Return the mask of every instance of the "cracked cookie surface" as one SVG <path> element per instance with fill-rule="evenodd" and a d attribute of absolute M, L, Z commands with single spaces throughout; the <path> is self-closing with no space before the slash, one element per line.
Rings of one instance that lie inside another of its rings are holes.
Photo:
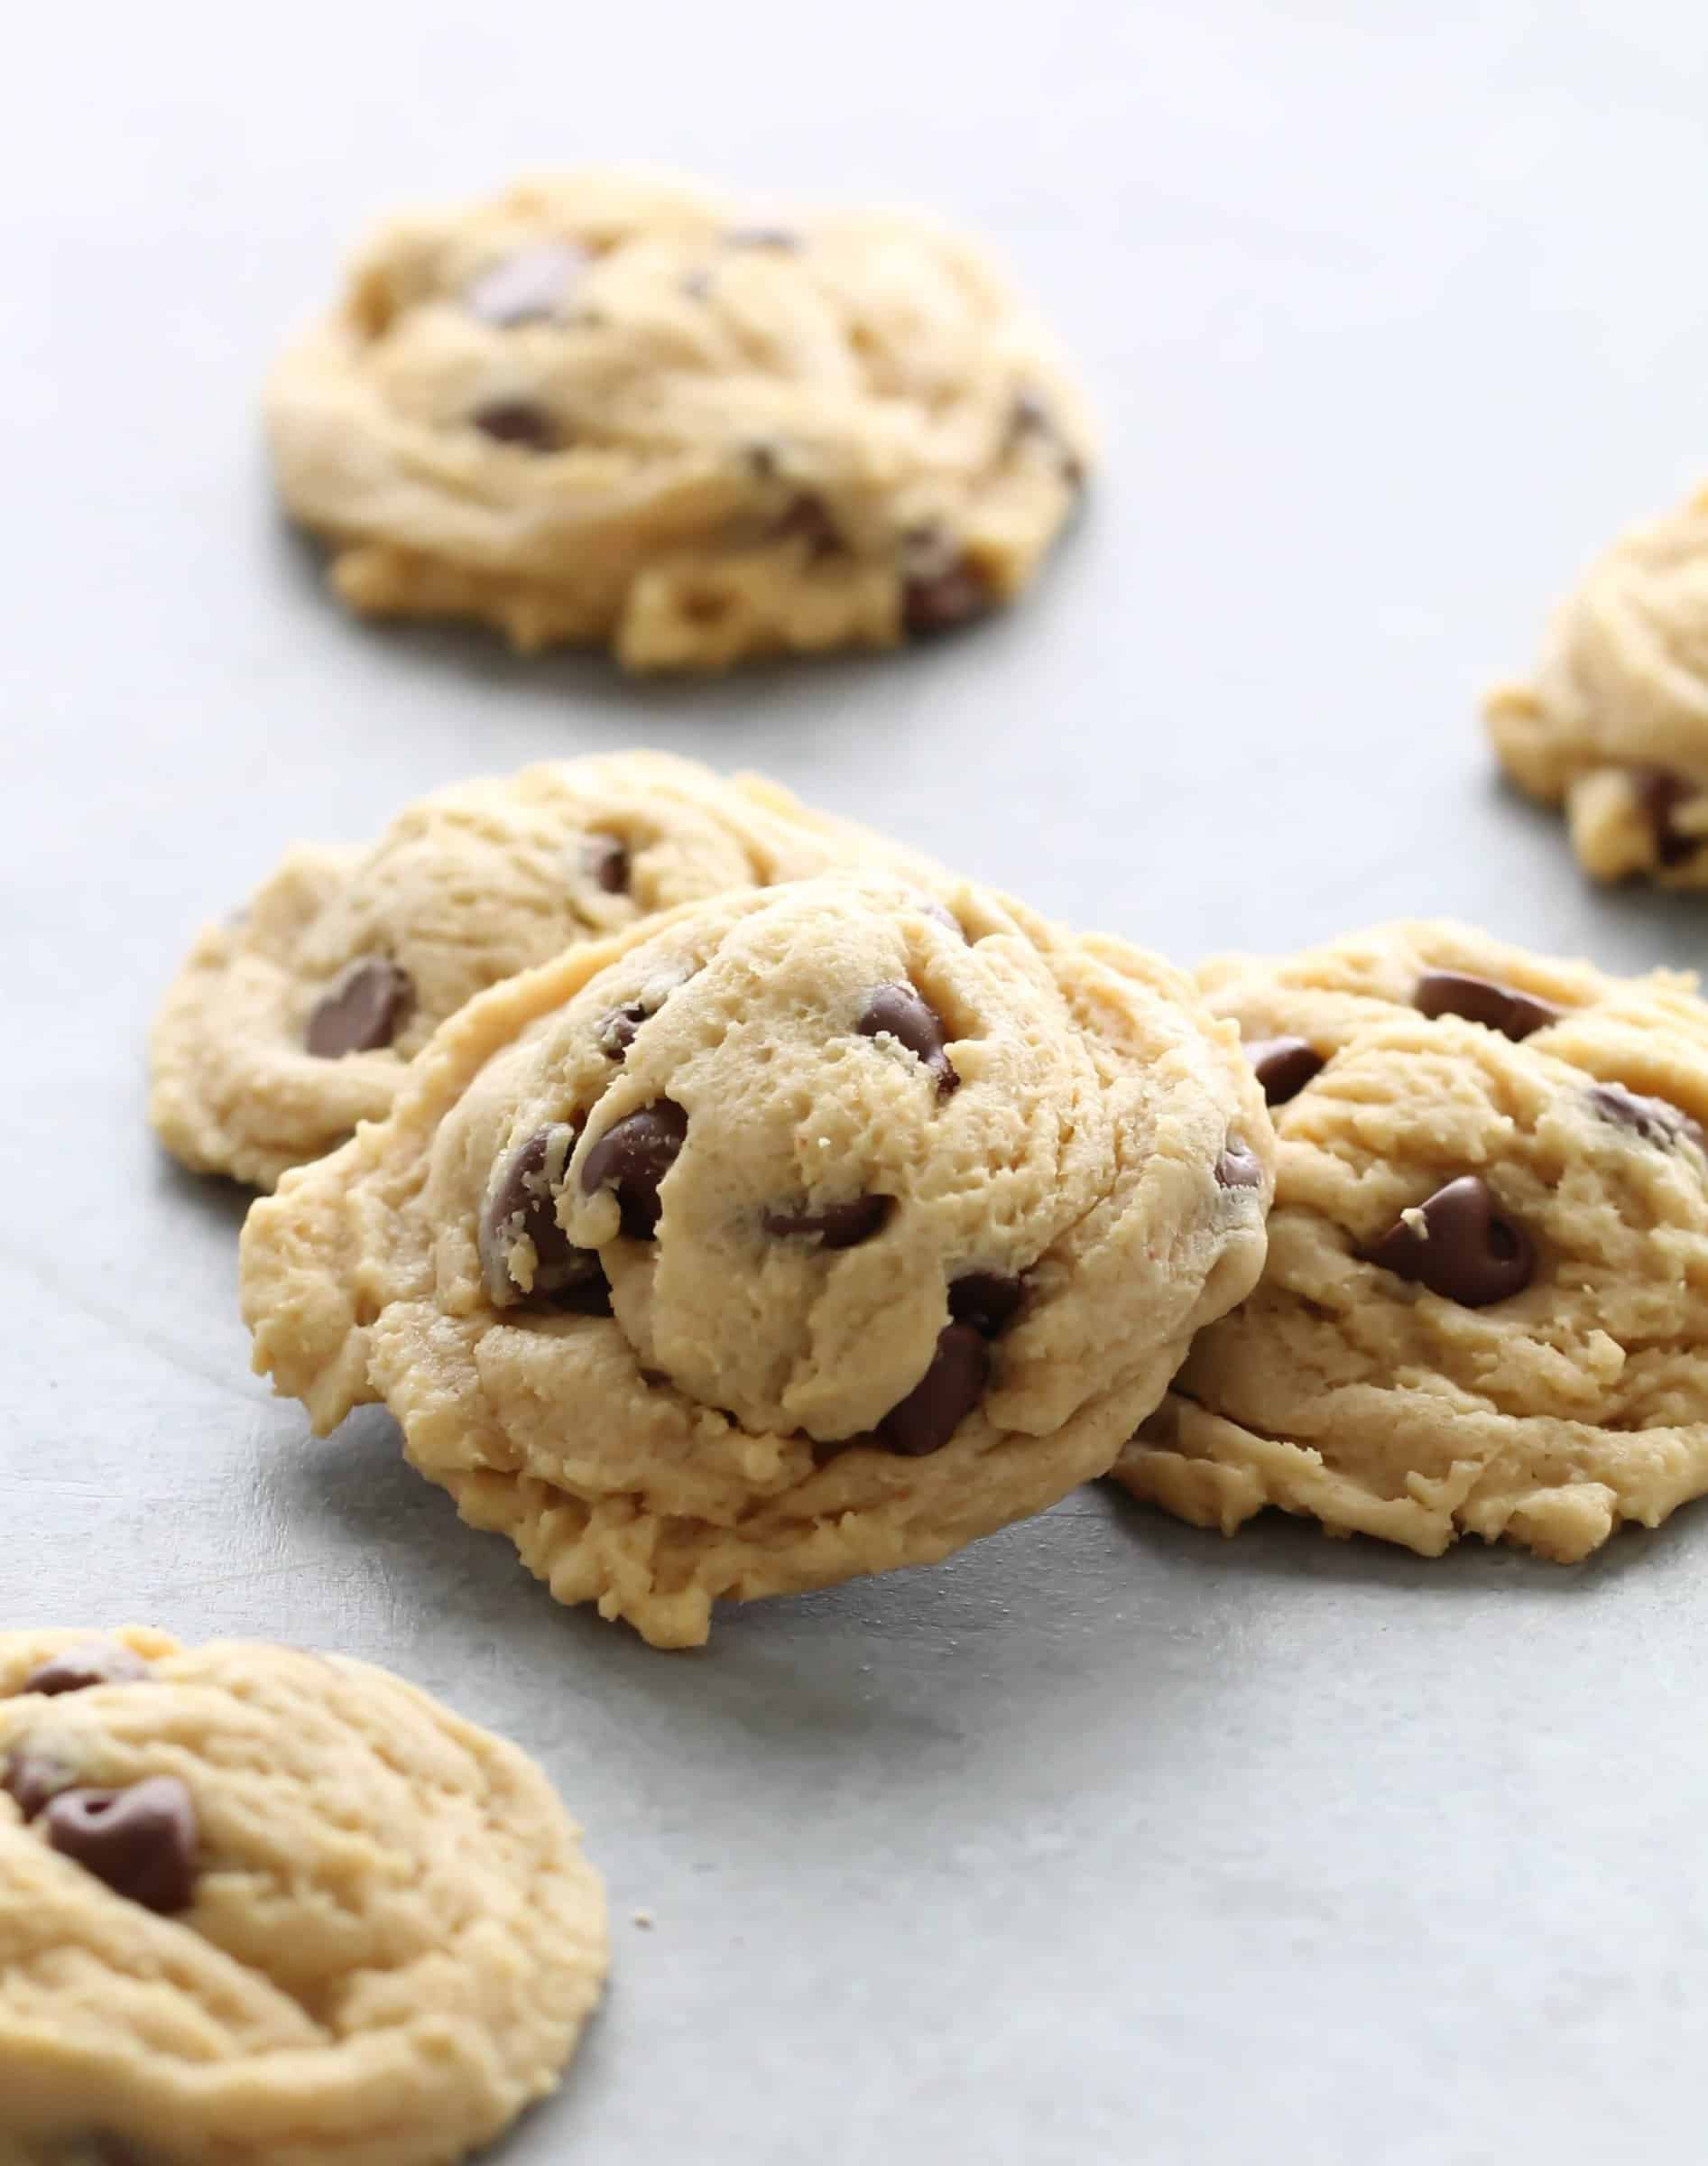
<path fill-rule="evenodd" d="M 704 1641 L 714 1599 L 791 1591 L 945 1555 L 1102 1473 L 1164 1389 L 1194 1329 L 1242 1297 L 1260 1269 L 1273 1149 L 1267 1115 L 1230 1027 L 1212 1023 L 1180 975 L 1113 940 L 1076 939 L 966 883 L 932 902 L 908 884 L 852 875 L 715 900 L 494 988 L 452 1019 L 420 1059 L 390 1117 L 253 1208 L 243 1240 L 243 1301 L 262 1368 L 327 1431 L 359 1402 L 383 1398 L 402 1423 L 407 1452 L 475 1524 L 503 1530 L 561 1601 L 593 1600 L 662 1646 Z"/>
<path fill-rule="evenodd" d="M 206 927 L 166 995 L 152 1032 L 150 1118 L 165 1145 L 186 1165 L 269 1189 L 287 1167 L 319 1155 L 388 1109 L 411 1058 L 445 1018 L 480 990 L 578 941 L 598 939 L 690 899 L 809 875 L 835 865 L 874 859 L 937 881 L 939 868 L 854 824 L 814 812 L 760 776 L 723 777 L 695 762 L 646 751 L 537 764 L 514 774 L 451 785 L 407 806 L 370 848 L 297 846 L 236 920 Z"/>
<path fill-rule="evenodd" d="M 555 2085 L 602 1987 L 606 1958 L 605 1899 L 556 1795 L 530 1759 L 388 1673 L 346 1658 L 235 1642 L 185 1649 L 162 1633 L 128 1628 L 106 1637 L 67 1632 L 0 1633 L 0 2158 L 8 2166 L 445 2166 L 493 2138 Z"/>
<path fill-rule="evenodd" d="M 1708 491 L 1677 511 L 1631 528 L 1596 562 L 1555 612 L 1533 679 L 1500 687 L 1486 702 L 1486 721 L 1503 765 L 1519 786 L 1548 804 L 1564 804 L 1576 856 L 1592 876 L 1610 883 L 1637 876 L 1675 889 L 1708 886 Z"/>
<path fill-rule="evenodd" d="M 291 513 L 332 542 L 332 585 L 358 612 L 480 617 L 526 650 L 557 643 L 608 644 L 631 669 L 714 669 L 752 654 L 880 645 L 953 627 L 1012 598 L 1029 581 L 1077 500 L 1092 450 L 1084 409 L 1049 338 L 974 249 L 920 219 L 873 211 L 761 215 L 665 177 L 594 171 L 527 182 L 481 206 L 395 219 L 363 250 L 338 309 L 276 369 L 266 406 L 279 486 Z"/>
<path fill-rule="evenodd" d="M 1239 1023 L 1277 1125 L 1279 1168 L 1268 1263 L 1259 1286 L 1239 1309 L 1199 1336 L 1174 1391 L 1122 1457 L 1116 1476 L 1137 1495 L 1228 1533 L 1268 1503 L 1436 1555 L 1462 1532 L 1510 1539 L 1562 1562 L 1581 1560 L 1626 1519 L 1652 1526 L 1708 1485 L 1708 1011 L 1683 976 L 1618 980 L 1583 964 L 1542 958 L 1452 923 L 1398 923 L 1281 960 L 1234 957 L 1208 963 L 1197 975 L 1211 1009 Z"/>

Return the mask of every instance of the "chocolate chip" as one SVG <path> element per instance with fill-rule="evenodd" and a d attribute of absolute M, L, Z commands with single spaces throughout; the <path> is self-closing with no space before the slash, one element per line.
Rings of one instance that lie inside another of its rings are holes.
<path fill-rule="evenodd" d="M 1616 1083 L 1593 1086 L 1588 1093 L 1589 1103 L 1600 1115 L 1640 1135 L 1645 1141 L 1661 1147 L 1673 1147 L 1687 1140 L 1708 1156 L 1708 1137 L 1695 1120 L 1670 1102 L 1650 1096 L 1639 1095 Z"/>
<path fill-rule="evenodd" d="M 1555 1005 L 1498 983 L 1472 975 L 1445 970 L 1427 972 L 1419 977 L 1413 993 L 1413 1004 L 1427 1018 L 1453 1015 L 1489 1027 L 1517 1042 L 1560 1020 L 1563 1011 Z"/>
<path fill-rule="evenodd" d="M 870 1038 L 887 1033 L 912 1053 L 935 1075 L 939 1097 L 946 1097 L 958 1088 L 959 1079 L 947 1057 L 943 1021 L 911 985 L 886 983 L 872 989 L 855 1027 L 857 1033 Z"/>
<path fill-rule="evenodd" d="M 573 1245 L 557 1217 L 556 1204 L 578 1132 L 568 1123 L 554 1123 L 537 1132 L 510 1154 L 492 1190 L 481 1218 L 478 1244 L 487 1292 L 496 1306 L 577 1307 L 605 1284 L 597 1253 Z M 531 1244 L 535 1254 L 531 1283 L 525 1291 L 512 1273 L 511 1253 L 523 1239 Z"/>
<path fill-rule="evenodd" d="M 947 1444 L 959 1424 L 981 1400 L 989 1375 L 990 1356 L 984 1336 L 972 1324 L 954 1321 L 940 1333 L 930 1365 L 916 1387 L 879 1423 L 870 1440 L 878 1447 L 906 1457 L 924 1457 Z"/>
<path fill-rule="evenodd" d="M 801 236 L 795 231 L 779 227 L 756 227 L 730 229 L 723 236 L 723 245 L 729 248 L 771 249 L 794 252 L 800 249 L 804 244 Z"/>
<path fill-rule="evenodd" d="M 585 251 L 572 244 L 553 242 L 519 251 L 479 275 L 463 293 L 464 305 L 471 314 L 492 325 L 505 328 L 551 317 L 590 260 Z"/>
<path fill-rule="evenodd" d="M 539 405 L 525 400 L 491 402 L 478 408 L 469 416 L 474 426 L 493 440 L 545 453 L 559 449 L 559 432 L 552 418 Z"/>
<path fill-rule="evenodd" d="M 987 1340 L 998 1337 L 1012 1320 L 1024 1300 L 1024 1282 L 990 1272 L 975 1272 L 964 1274 L 948 1284 L 947 1295 L 950 1316 L 955 1322 L 970 1326 Z"/>
<path fill-rule="evenodd" d="M 688 1116 L 682 1107 L 669 1099 L 660 1099 L 611 1125 L 588 1151 L 580 1173 L 584 1192 L 590 1196 L 607 1187 L 614 1192 L 620 1208 L 622 1230 L 631 1239 L 650 1239 L 654 1236 L 660 1213 L 660 1186 L 679 1155 L 688 1134 Z"/>
<path fill-rule="evenodd" d="M 121 1642 L 98 1639 L 81 1643 L 42 1663 L 24 1679 L 20 1692 L 52 1697 L 107 1684 L 134 1683 L 149 1676 L 148 1664 Z"/>
<path fill-rule="evenodd" d="M 56 2155 L 55 2166 L 150 2166 L 147 2156 L 128 2141 L 106 2131 L 96 2131 L 75 2139 L 69 2151 Z"/>
<path fill-rule="evenodd" d="M 970 939 L 964 926 L 955 914 L 946 904 L 933 898 L 921 900 L 919 906 L 922 914 L 932 919 L 970 945 Z"/>
<path fill-rule="evenodd" d="M 186 1910 L 193 1901 L 198 1822 L 193 1800 L 186 1785 L 175 1776 L 156 1776 L 115 1791 L 87 1788 L 62 1791 L 47 1804 L 42 1816 L 50 1844 L 120 1895 L 152 1911 L 169 1915 Z"/>
<path fill-rule="evenodd" d="M 588 837 L 584 844 L 583 857 L 587 876 L 605 892 L 614 894 L 627 892 L 631 878 L 631 856 L 627 844 L 614 836 L 600 835 Z"/>
<path fill-rule="evenodd" d="M 1479 1176 L 1466 1175 L 1449 1182 L 1426 1199 L 1416 1213 L 1404 1216 L 1373 1245 L 1361 1253 L 1364 1259 L 1461 1305 L 1480 1309 L 1523 1291 L 1534 1276 L 1536 1261 L 1533 1243 L 1522 1227 L 1498 1209 L 1490 1189 Z"/>
<path fill-rule="evenodd" d="M 1262 1187 L 1263 1171 L 1260 1159 L 1248 1146 L 1231 1138 L 1215 1162 L 1214 1178 L 1220 1187 L 1229 1189 L 1254 1189 Z"/>
<path fill-rule="evenodd" d="M 791 1212 L 767 1209 L 762 1220 L 765 1232 L 777 1237 L 817 1236 L 823 1250 L 843 1250 L 861 1244 L 880 1232 L 893 1211 L 894 1199 L 887 1195 L 871 1194 L 815 1211 Z"/>
<path fill-rule="evenodd" d="M 696 269 L 684 274 L 679 282 L 681 292 L 688 298 L 702 301 L 707 299 L 711 291 L 712 280 L 708 272 L 703 269 Z"/>
<path fill-rule="evenodd" d="M 815 559 L 842 551 L 845 546 L 842 533 L 821 498 L 808 493 L 797 496 L 767 531 L 767 540 L 801 539 L 807 543 L 808 557 Z"/>
<path fill-rule="evenodd" d="M 1248 1041 L 1243 1049 L 1270 1106 L 1285 1104 L 1297 1095 L 1324 1068 L 1326 1060 L 1304 1039 L 1294 1036 L 1279 1036 Z"/>
<path fill-rule="evenodd" d="M 304 1040 L 309 1055 L 330 1059 L 391 1046 L 415 1004 L 411 978 L 394 963 L 382 957 L 368 957 L 355 963 L 334 989 L 319 1002 L 309 1016 Z"/>
<path fill-rule="evenodd" d="M 1631 770 L 1630 780 L 1639 806 L 1652 830 L 1660 864 L 1666 867 L 1676 866 L 1693 857 L 1707 838 L 1678 828 L 1673 816 L 1682 803 L 1701 793 L 1702 786 L 1666 768 L 1648 767 Z"/>
<path fill-rule="evenodd" d="M 595 1025 L 595 1036 L 600 1051 L 616 1063 L 623 1060 L 642 1023 L 649 1019 L 650 1011 L 638 1002 L 609 1012 Z"/>
<path fill-rule="evenodd" d="M 744 449 L 743 455 L 749 473 L 754 479 L 762 481 L 775 479 L 780 470 L 780 460 L 777 447 L 772 442 L 759 440 L 748 444 Z"/>
<path fill-rule="evenodd" d="M 1083 460 L 1064 443 L 1051 410 L 1037 393 L 1028 391 L 1016 394 L 1011 412 L 1010 435 L 1012 442 L 1034 436 L 1056 442 L 1061 447 L 1060 466 L 1061 477 L 1071 489 L 1082 488 L 1086 476 Z"/>
<path fill-rule="evenodd" d="M 26 1822 L 35 1819 L 55 1796 L 76 1786 L 76 1773 L 55 1757 L 25 1750 L 14 1753 L 6 1760 L 0 1785 L 14 1800 Z"/>
<path fill-rule="evenodd" d="M 906 630 L 914 637 L 930 636 L 951 630 L 989 612 L 995 599 L 986 580 L 970 561 L 963 557 L 939 571 L 911 576 L 903 582 L 902 616 Z"/>

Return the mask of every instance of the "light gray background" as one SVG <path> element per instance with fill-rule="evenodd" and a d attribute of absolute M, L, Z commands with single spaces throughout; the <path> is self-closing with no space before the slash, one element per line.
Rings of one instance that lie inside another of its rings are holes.
<path fill-rule="evenodd" d="M 1397 912 L 1446 911 L 1620 968 L 1699 955 L 1708 904 L 1588 891 L 1551 822 L 1497 790 L 1473 719 L 1478 685 L 1530 655 L 1546 601 L 1619 522 L 1672 499 L 1708 460 L 1702 11 L 1627 0 L 974 6 L 970 0 L 475 7 L 300 0 L 289 6 L 31 7 L 9 29 L 1 86 L 0 920 L 5 994 L 0 1622 L 154 1619 L 178 1631 L 309 1637 L 385 1661 L 531 1746 L 583 1817 L 614 1901 L 614 1988 L 564 2095 L 505 2151 L 506 2166 L 556 2161 L 1211 2166 L 1701 2158 L 1708 1522 L 1699 1509 L 1574 1572 L 1472 1547 L 1435 1564 L 1280 1522 L 1224 1543 L 1090 1493 L 938 1569 L 730 1615 L 704 1654 L 669 1658 L 550 1600 L 402 1465 L 377 1412 L 321 1445 L 250 1378 L 233 1298 L 236 1193 L 176 1175 L 143 1131 L 143 1038 L 152 1004 L 196 923 L 239 899 L 291 838 L 363 837 L 427 786 L 550 754 L 644 742 L 749 764 L 1078 920 L 1109 925 L 1186 958 L 1236 942 L 1290 945 Z M 255 431 L 256 381 L 367 215 L 405 199 L 478 191 L 525 166 L 643 156 L 750 184 L 928 201 L 991 235 L 1084 358 L 1112 440 L 1092 511 L 1035 597 L 1009 619 L 915 656 L 748 671 L 710 687 L 628 684 L 593 660 L 521 661 L 460 632 L 362 630 L 321 601 L 309 556 L 275 524 Z"/>

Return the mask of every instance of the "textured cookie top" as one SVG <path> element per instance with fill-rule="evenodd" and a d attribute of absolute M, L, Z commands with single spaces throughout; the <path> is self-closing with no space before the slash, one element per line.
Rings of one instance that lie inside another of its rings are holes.
<path fill-rule="evenodd" d="M 360 255 L 340 308 L 275 374 L 268 414 L 282 492 L 297 514 L 345 545 L 334 578 L 356 607 L 473 613 L 493 618 L 522 645 L 609 637 L 633 666 L 715 666 L 757 650 L 882 642 L 962 622 L 1022 585 L 1076 500 L 1091 451 L 1088 426 L 1051 341 L 974 249 L 922 220 L 883 212 L 757 212 L 686 182 L 607 171 L 528 181 L 489 203 L 394 220 Z"/>
<path fill-rule="evenodd" d="M 1201 1426 L 1195 1449 L 1281 1482 L 1279 1500 L 1437 1550 L 1458 1526 L 1517 1536 L 1559 1557 L 1583 1554 L 1623 1515 L 1654 1521 L 1708 1476 L 1708 1012 L 1682 977 L 1619 982 L 1583 964 L 1548 961 L 1445 923 L 1389 925 L 1280 962 L 1235 958 L 1206 965 L 1199 977 L 1213 1009 L 1237 1020 L 1270 1100 L 1280 1152 L 1268 1267 L 1250 1301 L 1199 1338 L 1179 1382 L 1185 1402 L 1248 1430 L 1247 1441 Z M 1276 1444 L 1307 1447 L 1334 1480 L 1312 1486 Z M 1167 1443 L 1179 1401 L 1149 1439 Z"/>
<path fill-rule="evenodd" d="M 1699 495 L 1676 512 L 1631 528 L 1594 564 L 1554 615 L 1533 680 L 1500 688 L 1487 704 L 1487 721 L 1500 759 L 1518 782 L 1547 801 L 1568 799 L 1578 854 L 1599 877 L 1613 879 L 1638 873 L 1673 886 L 1708 882 L 1708 495 Z"/>
<path fill-rule="evenodd" d="M 0 2111 L 23 2158 L 263 2166 L 403 2166 L 459 2159 L 551 2087 L 598 1995 L 606 1961 L 603 1897 L 557 1798 L 530 1760 L 389 1674 L 355 1662 L 271 1646 L 217 1643 L 186 1651 L 160 1633 L 128 1629 L 106 1639 L 62 1632 L 0 1634 Z"/>
<path fill-rule="evenodd" d="M 359 1120 L 385 1113 L 410 1056 L 472 995 L 581 940 L 595 939 L 691 899 L 808 875 L 836 864 L 878 859 L 929 881 L 937 869 L 862 828 L 814 812 L 760 777 L 724 778 L 696 763 L 657 753 L 633 752 L 549 763 L 440 790 L 406 808 L 369 849 L 296 847 L 237 920 L 205 929 L 167 995 L 154 1030 L 151 1117 L 170 1149 L 188 1164 L 270 1186 L 285 1168 L 339 1143 Z"/>
<path fill-rule="evenodd" d="M 564 1599 L 593 1596 L 660 1642 L 704 1638 L 712 1595 L 764 1593 L 932 1556 L 1053 1500 L 1108 1462 L 1162 1390 L 1192 1330 L 1248 1289 L 1260 1263 L 1270 1142 L 1262 1106 L 1232 1038 L 1207 1021 L 1185 979 L 1116 942 L 1077 942 L 992 894 L 962 885 L 948 910 L 904 884 L 845 876 L 715 900 L 605 949 L 573 953 L 465 1009 L 424 1053 L 392 1117 L 252 1211 L 244 1243 L 244 1300 L 260 1365 L 328 1428 L 361 1398 L 385 1396 L 419 1464 L 457 1490 L 468 1513 L 507 1526 L 540 1569 L 542 1523 L 558 1529 L 549 1576 Z"/>

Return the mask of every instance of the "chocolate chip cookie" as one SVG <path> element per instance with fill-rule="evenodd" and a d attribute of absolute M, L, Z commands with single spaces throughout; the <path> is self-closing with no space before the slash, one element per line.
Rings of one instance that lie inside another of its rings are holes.
<path fill-rule="evenodd" d="M 441 790 L 406 808 L 369 849 L 296 846 L 237 919 L 205 929 L 167 995 L 153 1032 L 151 1120 L 166 1146 L 188 1166 L 270 1188 L 286 1168 L 335 1147 L 361 1119 L 384 1115 L 412 1054 L 473 994 L 578 941 L 603 936 L 687 900 L 813 875 L 833 865 L 874 859 L 933 883 L 939 869 L 860 828 L 809 810 L 777 786 L 752 775 L 726 779 L 691 761 L 637 751 L 557 762 Z"/>
<path fill-rule="evenodd" d="M 707 902 L 494 988 L 453 1017 L 418 1060 L 388 1118 L 254 1208 L 243 1236 L 243 1301 L 260 1368 L 329 1431 L 355 1403 L 383 1398 L 401 1421 L 407 1452 L 476 1525 L 503 1531 L 562 1602 L 594 1601 L 660 1646 L 702 1643 L 715 1600 L 791 1591 L 943 1556 L 1099 1475 L 1161 1394 L 1194 1330 L 1240 1299 L 1258 1275 L 1272 1172 L 1271 1128 L 1232 1027 L 1208 1019 L 1186 978 L 1114 940 L 1080 940 L 969 884 L 930 902 L 907 884 L 845 875 Z"/>
<path fill-rule="evenodd" d="M 1621 536 L 1556 612 L 1534 679 L 1498 689 L 1487 703 L 1486 719 L 1500 759 L 1515 782 L 1546 803 L 1565 805 L 1576 855 L 1593 877 L 1610 883 L 1638 876 L 1671 888 L 1708 886 L 1708 491 L 1675 513 L 1633 528 Z"/>
<path fill-rule="evenodd" d="M 272 2166 L 443 2166 L 491 2140 L 554 2085 L 601 1990 L 606 1958 L 604 1897 L 557 1798 L 531 1761 L 387 1673 L 355 1662 L 272 1646 L 216 1643 L 188 1651 L 157 1632 L 126 1629 L 106 1639 L 60 1632 L 0 1634 L 0 2155 L 34 2166 L 220 2166 L 243 2158 Z"/>
<path fill-rule="evenodd" d="M 1268 1265 L 1254 1294 L 1197 1338 L 1174 1392 L 1122 1458 L 1117 1475 L 1135 1494 L 1228 1532 L 1268 1503 L 1436 1555 L 1463 1531 L 1515 1541 L 1562 1562 L 1583 1559 L 1625 1520 L 1653 1526 L 1708 1484 L 1708 1011 L 1685 977 L 1616 980 L 1584 964 L 1543 959 L 1448 922 L 1390 925 L 1280 962 L 1235 958 L 1205 966 L 1199 981 L 1214 1011 L 1238 1021 L 1276 1123 L 1280 1153 Z"/>
<path fill-rule="evenodd" d="M 697 187 L 643 176 L 588 172 L 523 184 L 483 205 L 394 220 L 368 243 L 335 313 L 277 368 L 266 404 L 279 485 L 290 511 L 332 543 L 332 586 L 364 614 L 473 616 L 498 626 L 522 650 L 559 643 L 607 644 L 629 669 L 716 669 L 750 654 L 889 644 L 958 627 L 1011 598 L 1029 582 L 1080 495 L 1092 449 L 1083 406 L 1049 338 L 973 248 L 919 219 L 846 210 L 763 218 Z"/>

